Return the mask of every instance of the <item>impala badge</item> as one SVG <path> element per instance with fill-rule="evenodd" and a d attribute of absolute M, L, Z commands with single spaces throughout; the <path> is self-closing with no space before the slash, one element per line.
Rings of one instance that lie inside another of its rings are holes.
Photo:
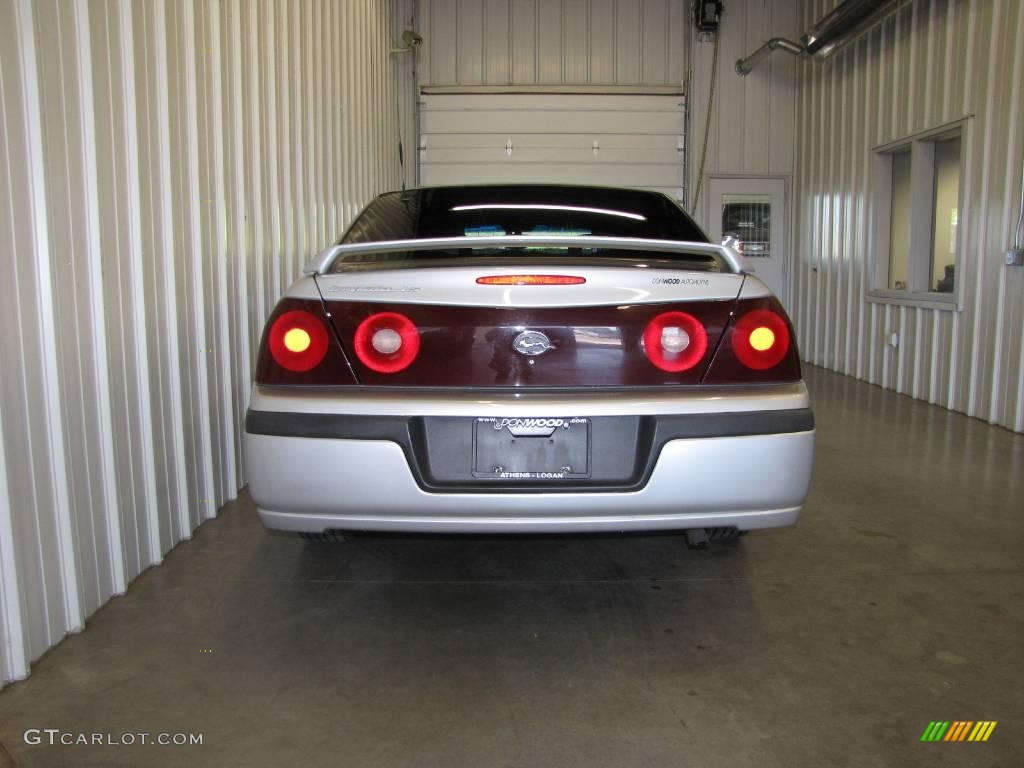
<path fill-rule="evenodd" d="M 513 347 L 515 351 L 521 354 L 529 356 L 536 356 L 554 348 L 547 335 L 540 331 L 526 330 L 516 336 L 513 342 Z"/>

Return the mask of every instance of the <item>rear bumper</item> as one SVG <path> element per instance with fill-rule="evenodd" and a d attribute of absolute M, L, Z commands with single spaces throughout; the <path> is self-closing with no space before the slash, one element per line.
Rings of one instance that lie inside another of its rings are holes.
<path fill-rule="evenodd" d="M 385 407 L 383 413 L 342 413 L 367 407 L 365 401 L 358 407 L 296 408 L 297 400 L 274 402 L 273 392 L 254 395 L 244 440 L 250 491 L 268 528 L 306 532 L 347 529 L 441 532 L 545 532 L 676 529 L 730 526 L 746 529 L 793 525 L 808 492 L 813 457 L 814 432 L 805 389 L 800 385 L 781 398 L 779 390 L 767 394 L 768 400 L 723 398 L 704 392 L 669 403 L 633 397 L 614 406 L 578 397 L 559 403 L 512 395 L 453 407 L 449 399 L 442 410 L 445 418 L 466 418 L 495 413 L 532 416 L 602 414 L 601 418 L 648 419 L 652 443 L 641 467 L 617 485 L 469 486 L 442 482 L 416 452 L 416 424 L 428 417 L 400 415 Z M 401 402 L 403 413 L 434 413 L 429 402 L 406 398 Z M 324 406 L 330 401 L 315 392 L 308 397 Z M 270 405 L 285 406 L 288 410 L 265 410 Z M 706 407 L 717 398 L 717 410 Z"/>
<path fill-rule="evenodd" d="M 788 509 L 738 513 L 649 515 L 561 515 L 549 514 L 541 516 L 522 517 L 435 515 L 315 515 L 275 512 L 262 509 L 257 510 L 261 521 L 267 529 L 303 533 L 320 533 L 330 530 L 345 530 L 422 533 L 509 534 L 582 533 L 682 530 L 700 528 L 735 527 L 741 531 L 794 525 L 798 520 L 800 507 Z"/>

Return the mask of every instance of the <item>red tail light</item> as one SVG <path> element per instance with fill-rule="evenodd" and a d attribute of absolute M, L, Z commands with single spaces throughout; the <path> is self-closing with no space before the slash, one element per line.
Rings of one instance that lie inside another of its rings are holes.
<path fill-rule="evenodd" d="M 577 276 L 555 275 L 502 275 L 479 277 L 476 282 L 482 285 L 569 285 L 584 284 L 587 279 Z"/>
<path fill-rule="evenodd" d="M 741 316 L 737 322 L 732 333 L 731 342 L 734 353 L 741 363 L 749 368 L 761 371 L 773 368 L 785 359 L 789 350 L 790 340 L 788 325 L 780 315 L 773 311 L 765 309 L 755 309 Z"/>
<path fill-rule="evenodd" d="M 787 382 L 799 381 L 801 377 L 800 364 L 791 326 L 781 305 L 773 298 L 739 299 L 734 311 L 733 319 L 727 328 L 703 380 L 704 384 L 737 384 Z"/>
<path fill-rule="evenodd" d="M 669 372 L 680 372 L 688 370 L 702 360 L 707 350 L 708 342 L 707 333 L 703 324 L 692 315 L 685 312 L 673 311 L 663 313 L 652 319 L 647 325 L 643 333 L 644 352 L 650 362 L 660 369 Z"/>
<path fill-rule="evenodd" d="M 328 347 L 328 332 L 319 318 L 304 310 L 292 310 L 283 313 L 272 323 L 268 336 L 268 344 L 271 355 L 277 364 L 288 371 L 301 372 L 309 371 L 321 363 L 326 355 Z"/>
<path fill-rule="evenodd" d="M 417 357 L 420 347 L 420 336 L 415 324 L 406 316 L 392 312 L 383 312 L 372 315 L 361 322 L 357 328 L 354 337 L 355 352 L 359 359 L 367 368 L 380 373 L 397 373 L 408 367 Z"/>
<path fill-rule="evenodd" d="M 321 301 L 312 299 L 285 298 L 278 303 L 267 322 L 261 343 L 255 371 L 255 383 L 263 385 L 335 386 L 356 384 L 355 377 L 327 317 Z"/>

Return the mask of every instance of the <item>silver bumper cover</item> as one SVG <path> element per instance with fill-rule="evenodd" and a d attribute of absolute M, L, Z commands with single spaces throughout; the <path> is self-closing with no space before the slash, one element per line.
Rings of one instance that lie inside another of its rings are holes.
<path fill-rule="evenodd" d="M 249 489 L 267 528 L 305 532 L 345 529 L 438 532 L 568 532 L 682 529 L 727 526 L 751 529 L 795 524 L 809 487 L 813 458 L 814 428 L 775 434 L 738 434 L 671 439 L 663 444 L 642 487 L 625 491 L 597 491 L 584 488 L 521 492 L 511 489 L 460 489 L 457 493 L 424 487 L 400 444 L 386 439 L 340 439 L 245 432 L 244 443 Z M 702 392 L 690 397 L 638 399 L 636 392 L 630 398 L 568 398 L 562 402 L 546 402 L 514 396 L 461 403 L 445 397 L 433 404 L 407 398 L 376 398 L 376 412 L 386 418 L 441 410 L 446 415 L 476 416 L 496 412 L 539 416 L 651 412 L 672 418 L 689 413 L 782 411 L 809 406 L 803 384 L 766 391 L 717 393 Z M 305 400 L 291 392 L 282 399 L 264 391 L 254 397 L 253 407 L 282 412 L 368 415 L 366 400 L 357 400 L 358 409 L 312 391 Z"/>

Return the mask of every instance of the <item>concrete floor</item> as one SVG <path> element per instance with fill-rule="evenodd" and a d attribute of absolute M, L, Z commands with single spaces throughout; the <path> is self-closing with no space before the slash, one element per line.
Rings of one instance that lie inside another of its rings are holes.
<path fill-rule="evenodd" d="M 813 493 L 797 528 L 758 533 L 710 552 L 688 551 L 677 535 L 524 538 L 394 537 L 364 535 L 340 545 L 316 545 L 263 532 L 244 496 L 93 617 L 83 633 L 64 642 L 35 665 L 31 679 L 0 692 L 0 759 L 26 765 L 357 766 L 588 766 L 1021 766 L 1024 761 L 1024 437 L 814 368 L 808 371 L 820 427 Z M 25 745 L 24 730 L 50 727 L 69 732 L 202 732 L 203 746 L 50 747 Z M 919 743 L 930 720 L 998 720 L 989 743 Z"/>

